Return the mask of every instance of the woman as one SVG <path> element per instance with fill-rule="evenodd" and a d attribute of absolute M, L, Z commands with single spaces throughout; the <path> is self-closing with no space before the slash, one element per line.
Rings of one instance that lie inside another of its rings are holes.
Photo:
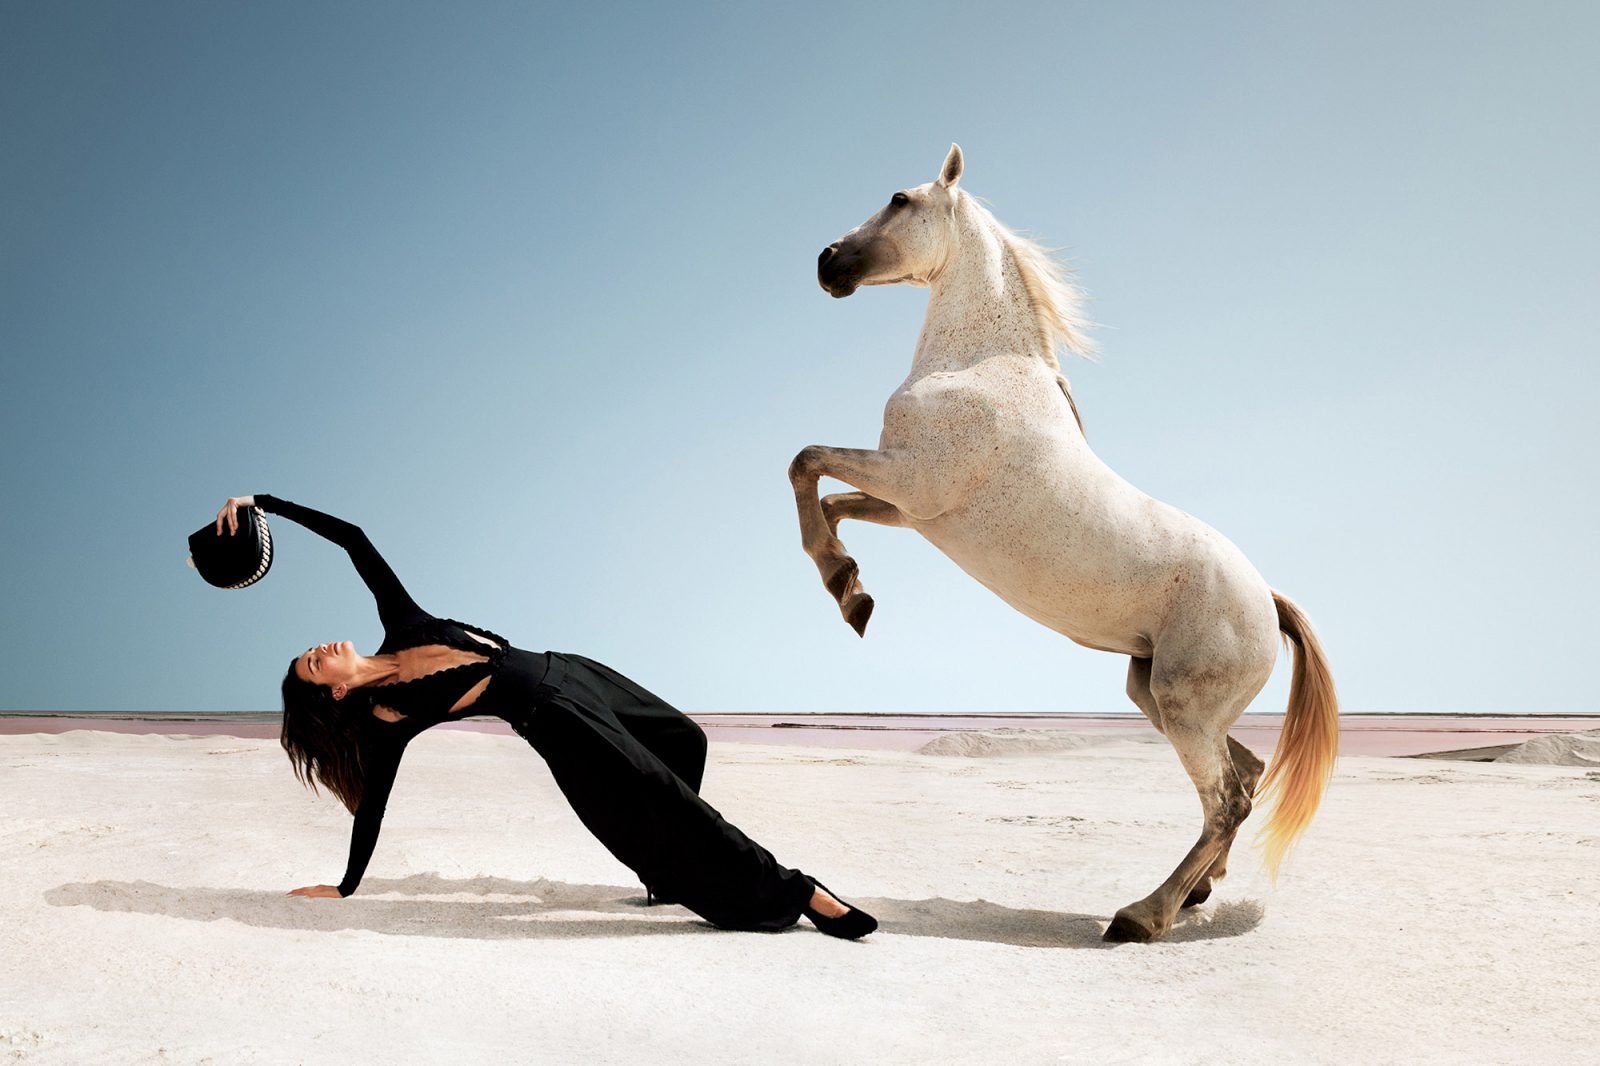
<path fill-rule="evenodd" d="M 720 928 L 776 931 L 793 925 L 803 913 L 824 933 L 853 940 L 877 928 L 873 917 L 842 902 L 802 873 L 784 867 L 697 796 L 707 750 L 703 731 L 680 712 L 615 672 L 582 656 L 522 651 L 487 630 L 432 616 L 417 606 L 359 527 L 320 512 L 263 494 L 229 499 L 217 515 L 217 534 L 238 531 L 237 508 L 254 506 L 292 520 L 344 548 L 374 597 L 386 637 L 375 655 L 363 656 L 348 642 L 316 645 L 293 659 L 283 682 L 283 744 L 301 781 L 327 786 L 355 815 L 348 866 L 341 884 L 298 888 L 289 894 L 327 899 L 347 896 L 356 889 L 372 852 L 399 761 L 409 740 L 433 725 L 467 714 L 500 716 L 541 754 L 584 825 L 656 895 L 680 903 Z"/>

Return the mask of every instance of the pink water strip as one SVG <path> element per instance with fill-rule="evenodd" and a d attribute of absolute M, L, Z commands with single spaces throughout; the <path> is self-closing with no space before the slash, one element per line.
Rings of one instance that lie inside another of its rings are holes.
<path fill-rule="evenodd" d="M 712 741 L 885 750 L 914 750 L 938 736 L 954 732 L 1001 729 L 1058 730 L 1113 733 L 1125 731 L 1149 732 L 1152 727 L 1139 715 L 936 715 L 818 714 L 814 715 L 694 714 Z M 1397 756 L 1515 744 L 1539 735 L 1600 729 L 1600 717 L 1379 715 L 1347 714 L 1341 718 L 1341 750 L 1343 754 Z M 50 715 L 0 714 L 0 734 L 58 733 L 79 729 L 145 734 L 220 735 L 253 738 L 277 738 L 280 727 L 276 714 L 79 714 Z M 1274 747 L 1282 722 L 1282 715 L 1246 715 L 1237 722 L 1231 734 L 1251 749 L 1264 752 Z M 510 728 L 496 719 L 471 719 L 441 727 L 508 734 Z"/>

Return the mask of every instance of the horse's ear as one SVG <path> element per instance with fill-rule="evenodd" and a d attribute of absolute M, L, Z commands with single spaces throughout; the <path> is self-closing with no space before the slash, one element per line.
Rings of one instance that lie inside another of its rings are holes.
<path fill-rule="evenodd" d="M 940 187 L 950 188 L 956 185 L 963 171 L 963 155 L 959 145 L 953 143 L 943 164 L 937 182 Z"/>

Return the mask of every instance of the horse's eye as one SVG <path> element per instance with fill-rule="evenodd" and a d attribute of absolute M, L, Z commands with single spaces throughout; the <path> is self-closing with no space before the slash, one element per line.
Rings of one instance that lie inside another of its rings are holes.
<path fill-rule="evenodd" d="M 890 202 L 892 206 L 904 206 L 910 202 L 909 197 L 903 192 L 897 192 L 891 198 Z"/>

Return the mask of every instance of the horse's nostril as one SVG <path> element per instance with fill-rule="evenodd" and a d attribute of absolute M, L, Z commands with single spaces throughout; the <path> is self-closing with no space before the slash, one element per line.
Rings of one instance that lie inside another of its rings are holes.
<path fill-rule="evenodd" d="M 823 249 L 819 256 L 818 263 L 819 267 L 825 265 L 836 253 L 838 246 L 834 244 Z"/>

